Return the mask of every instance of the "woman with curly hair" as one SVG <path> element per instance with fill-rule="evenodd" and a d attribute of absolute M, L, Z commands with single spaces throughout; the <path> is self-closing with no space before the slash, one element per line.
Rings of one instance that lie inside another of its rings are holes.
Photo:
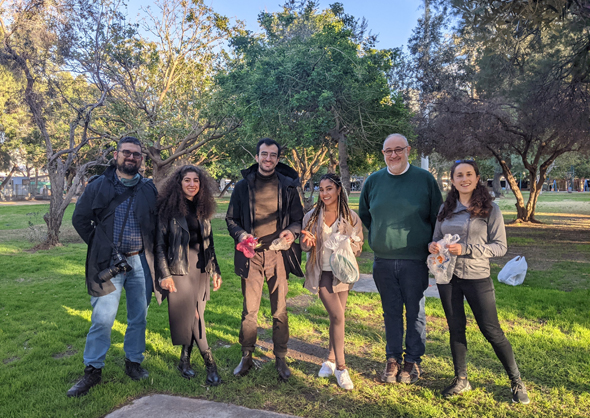
<path fill-rule="evenodd" d="M 512 348 L 499 323 L 496 306 L 494 286 L 490 274 L 489 258 L 503 256 L 507 249 L 506 233 L 502 214 L 498 206 L 494 203 L 486 187 L 481 183 L 477 164 L 471 160 L 459 160 L 451 168 L 451 189 L 438 215 L 433 240 L 429 245 L 430 254 L 438 254 L 441 249 L 437 242 L 447 234 L 457 234 L 461 237 L 459 243 L 447 245 L 449 252 L 456 257 L 455 263 L 449 266 L 447 284 L 437 284 L 450 333 L 450 342 L 455 372 L 455 377 L 450 385 L 441 392 L 444 397 L 450 397 L 471 390 L 471 386 L 467 378 L 466 354 L 467 350 L 464 297 L 471 308 L 477 323 L 484 337 L 489 341 L 511 380 L 512 396 L 513 402 L 528 404 L 529 400 L 526 389 L 521 379 Z"/>
<path fill-rule="evenodd" d="M 324 246 L 327 239 L 336 232 L 353 237 L 358 237 L 358 240 L 351 240 L 351 247 L 357 257 L 362 251 L 363 239 L 362 224 L 357 214 L 349 209 L 347 195 L 338 176 L 329 173 L 321 177 L 319 189 L 320 197 L 314 209 L 308 212 L 303 219 L 303 225 L 301 245 L 303 250 L 308 252 L 306 267 L 304 287 L 320 297 L 329 315 L 329 352 L 327 360 L 323 363 L 318 377 L 328 377 L 335 374 L 339 386 L 349 391 L 354 387 L 345 364 L 344 349 L 345 310 L 348 294 L 353 285 L 343 283 L 333 274 L 330 264 L 330 258 L 332 251 Z"/>
<path fill-rule="evenodd" d="M 195 377 L 197 373 L 191 368 L 190 360 L 193 344 L 197 345 L 203 357 L 207 372 L 206 384 L 215 386 L 220 383 L 216 365 L 207 342 L 204 315 L 206 303 L 210 296 L 210 279 L 213 279 L 213 291 L 220 289 L 222 281 L 215 253 L 210 219 L 214 216 L 216 205 L 213 194 L 216 185 L 203 169 L 190 165 L 185 165 L 175 170 L 159 193 L 158 204 L 159 225 L 155 253 L 161 289 L 167 291 L 170 331 L 173 344 L 182 346 L 178 368 L 182 376 L 188 379 Z"/>

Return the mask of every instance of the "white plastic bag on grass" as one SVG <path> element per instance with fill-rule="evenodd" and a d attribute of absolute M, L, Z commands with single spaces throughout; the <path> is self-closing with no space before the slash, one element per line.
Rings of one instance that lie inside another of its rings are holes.
<path fill-rule="evenodd" d="M 359 280 L 360 275 L 358 265 L 351 246 L 350 240 L 350 236 L 336 232 L 331 235 L 324 245 L 333 252 L 330 258 L 330 266 L 335 277 L 343 283 L 350 284 L 354 283 Z M 353 236 L 352 239 L 356 241 L 360 241 L 360 238 Z"/>
<path fill-rule="evenodd" d="M 448 274 L 448 268 L 450 264 L 456 257 L 450 254 L 450 253 L 446 246 L 457 243 L 460 239 L 459 235 L 455 234 L 455 235 L 446 234 L 442 239 L 437 242 L 440 248 L 439 253 L 437 254 L 430 254 L 427 259 L 427 264 L 430 271 L 434 276 L 437 284 L 445 284 L 449 283 L 452 276 Z"/>
<path fill-rule="evenodd" d="M 528 266 L 524 256 L 517 256 L 508 262 L 501 270 L 498 275 L 498 280 L 503 283 L 510 285 L 515 286 L 519 285 L 523 283 L 525 278 Z"/>

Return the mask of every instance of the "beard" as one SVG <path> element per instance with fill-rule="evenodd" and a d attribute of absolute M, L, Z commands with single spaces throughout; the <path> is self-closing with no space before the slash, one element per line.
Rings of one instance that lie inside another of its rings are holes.
<path fill-rule="evenodd" d="M 133 176 L 138 173 L 140 167 L 139 166 L 135 161 L 132 162 L 134 166 L 130 167 L 132 166 L 126 164 L 131 162 L 130 161 L 126 161 L 124 160 L 122 164 L 117 163 L 117 170 L 127 175 L 133 175 Z"/>

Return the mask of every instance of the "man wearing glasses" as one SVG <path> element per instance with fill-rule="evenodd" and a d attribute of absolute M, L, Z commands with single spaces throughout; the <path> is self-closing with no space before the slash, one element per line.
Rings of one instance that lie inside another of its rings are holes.
<path fill-rule="evenodd" d="M 392 134 L 385 139 L 382 150 L 387 167 L 374 173 L 366 180 L 362 190 L 359 205 L 359 216 L 369 231 L 369 244 L 374 253 L 373 277 L 381 297 L 385 323 L 387 364 L 381 379 L 385 382 L 415 383 L 419 378 L 421 373 L 421 357 L 425 354 L 426 325 L 424 292 L 428 287 L 428 269 L 426 264 L 428 245 L 432 238 L 437 215 L 442 201 L 441 193 L 434 177 L 427 171 L 409 164 L 408 159 L 411 148 L 402 134 Z M 404 304 L 406 309 L 406 321 L 407 325 L 405 351 L 403 347 L 404 324 L 403 317 Z"/>
<path fill-rule="evenodd" d="M 141 176 L 138 172 L 142 162 L 141 143 L 135 137 L 124 137 L 119 142 L 114 155 L 115 164 L 89 183 L 76 205 L 72 220 L 73 225 L 81 237 L 88 245 L 86 268 L 86 283 L 93 310 L 83 358 L 85 366 L 84 375 L 66 394 L 70 397 L 84 396 L 94 386 L 100 383 L 106 355 L 110 345 L 111 332 L 118 309 L 122 290 L 126 290 L 127 314 L 127 327 L 124 340 L 125 362 L 125 372 L 133 381 L 148 378 L 148 372 L 140 366 L 144 358 L 147 308 L 155 285 L 153 249 L 156 235 L 156 208 L 157 191 L 152 181 Z M 155 290 L 157 299 L 161 303 L 161 294 Z"/>
<path fill-rule="evenodd" d="M 252 258 L 248 258 L 240 251 L 236 249 L 234 259 L 235 273 L 242 278 L 243 307 L 241 327 L 239 337 L 243 355 L 241 361 L 234 371 L 234 375 L 245 376 L 253 366 L 252 356 L 257 338 L 257 318 L 265 277 L 268 285 L 273 321 L 273 341 L 276 360 L 275 365 L 281 379 L 286 381 L 290 376 L 290 371 L 285 360 L 289 336 L 288 319 L 286 306 L 287 280 L 289 272 L 285 266 L 282 251 L 269 249 L 274 239 L 283 238 L 289 246 L 300 234 L 303 215 L 303 211 L 297 188 L 299 181 L 297 173 L 291 168 L 279 162 L 281 148 L 277 142 L 269 138 L 263 138 L 258 142 L 256 152 L 256 164 L 242 171 L 243 179 L 237 183 L 231 197 L 226 218 L 229 232 L 237 244 L 251 237 L 258 237 L 258 245 Z"/>

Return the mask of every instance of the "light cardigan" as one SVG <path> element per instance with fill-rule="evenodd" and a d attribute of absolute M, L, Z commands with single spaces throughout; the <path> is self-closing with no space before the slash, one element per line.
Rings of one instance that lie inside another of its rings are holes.
<path fill-rule="evenodd" d="M 304 287 L 316 295 L 319 290 L 319 283 L 322 272 L 321 261 L 322 263 L 321 251 L 317 250 L 322 248 L 323 243 L 321 229 L 317 227 L 323 225 L 323 209 L 319 214 L 317 222 L 314 228 L 310 232 L 315 235 L 316 239 L 316 255 L 314 264 L 309 262 L 310 258 L 310 251 L 313 247 L 308 246 L 301 239 L 301 246 L 302 250 L 307 252 L 307 258 Z M 339 232 L 346 235 L 355 235 L 359 237 L 360 241 L 351 242 L 352 250 L 356 257 L 361 254 L 363 243 L 363 232 L 362 223 L 359 217 L 355 212 L 351 210 L 352 225 L 345 220 L 340 218 L 335 222 L 339 222 L 338 229 Z M 334 293 L 350 290 L 354 284 L 346 284 L 334 277 L 332 285 Z M 305 229 L 308 224 L 314 210 L 310 210 L 305 216 L 303 220 L 302 228 Z"/>

